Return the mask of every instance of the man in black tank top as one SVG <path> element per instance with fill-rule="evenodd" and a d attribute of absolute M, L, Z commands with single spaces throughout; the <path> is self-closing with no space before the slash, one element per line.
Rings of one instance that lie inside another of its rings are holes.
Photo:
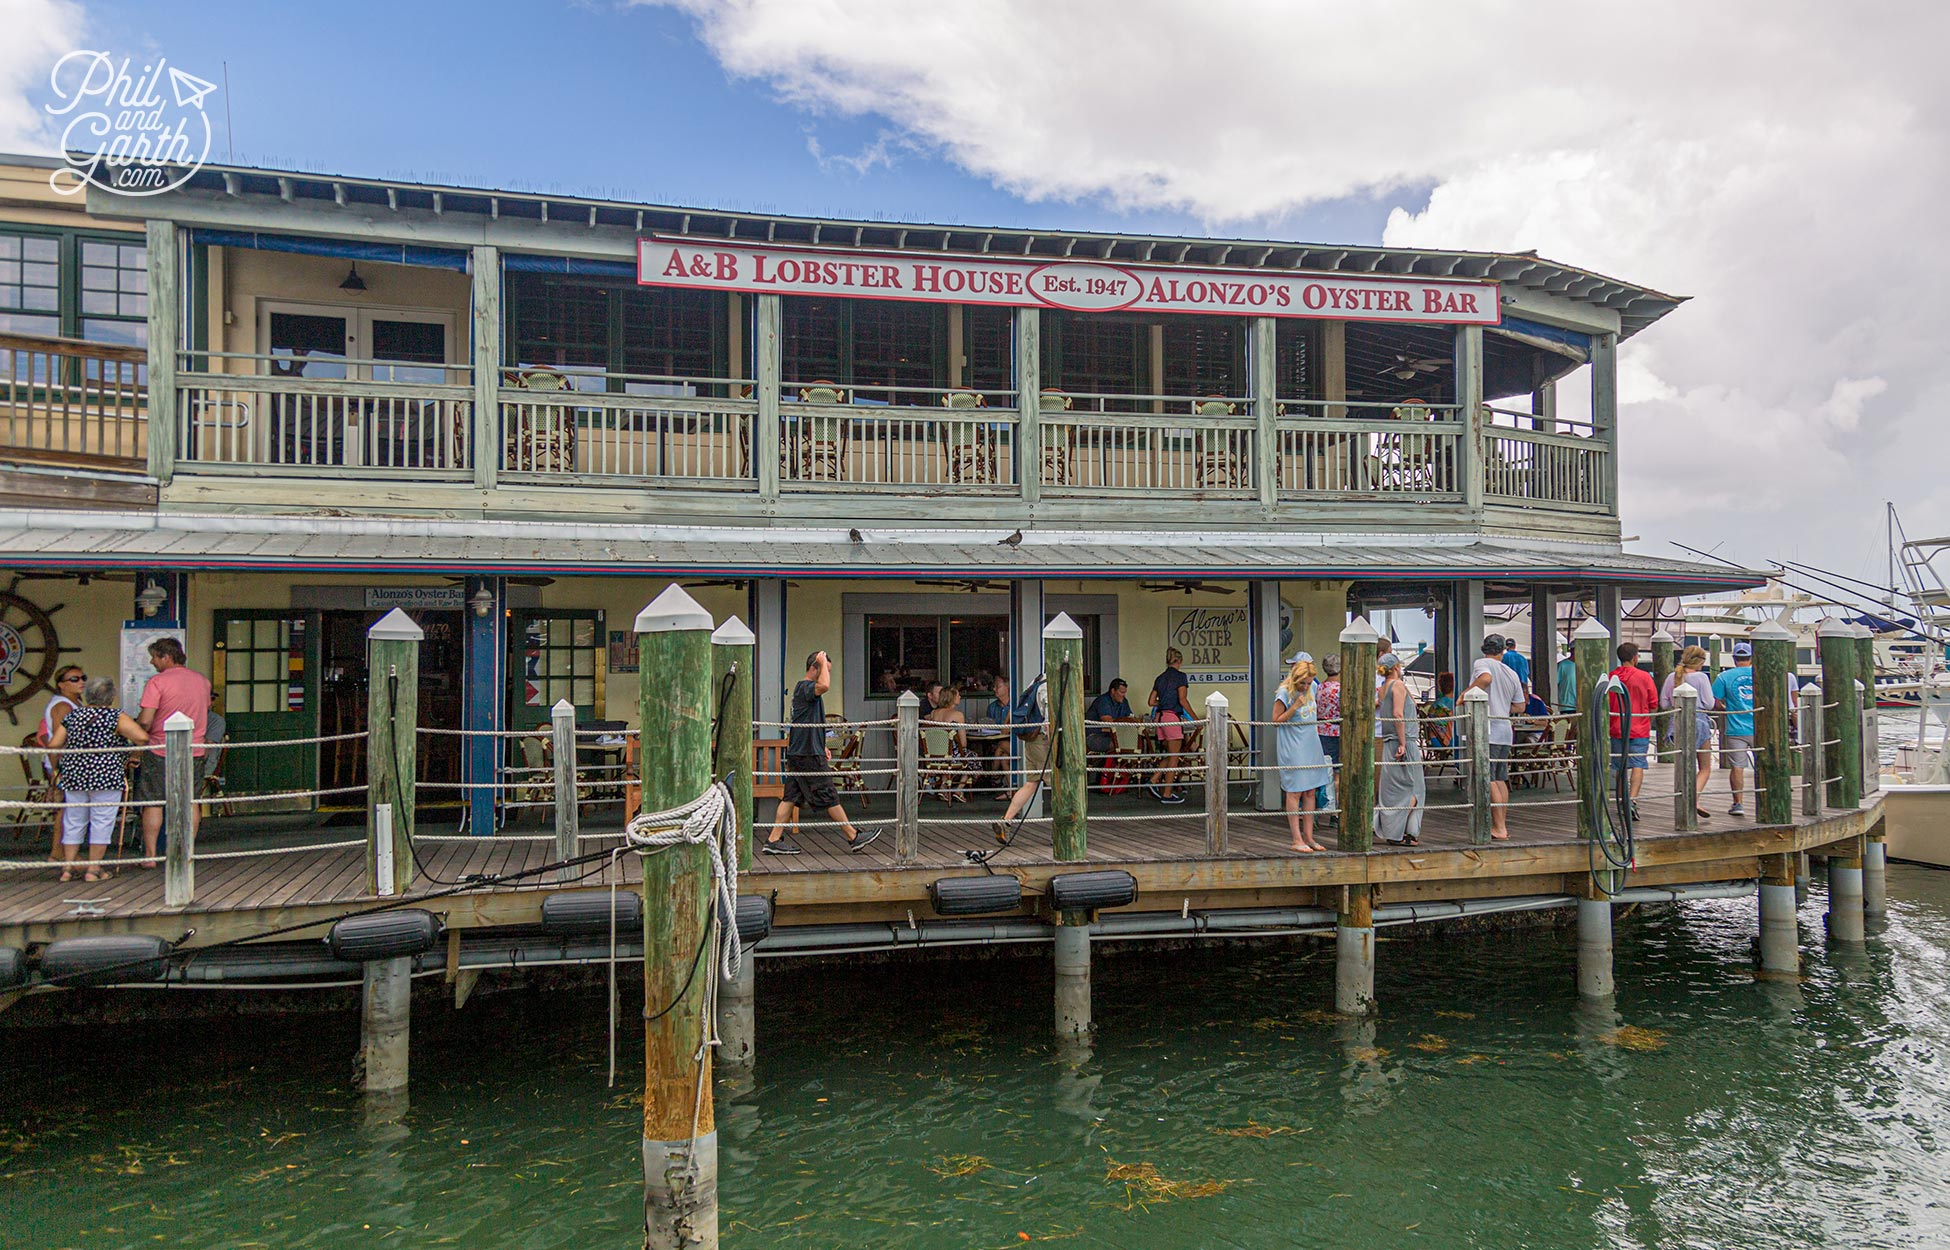
<path fill-rule="evenodd" d="M 774 824 L 762 848 L 770 854 L 798 854 L 803 852 L 784 832 L 788 825 L 796 827 L 802 811 L 822 811 L 843 830 L 849 849 L 856 853 L 880 837 L 879 829 L 855 830 L 841 804 L 829 762 L 823 697 L 831 685 L 831 660 L 825 651 L 817 651 L 807 658 L 806 676 L 792 691 L 784 766 L 783 794 L 776 811 Z"/>

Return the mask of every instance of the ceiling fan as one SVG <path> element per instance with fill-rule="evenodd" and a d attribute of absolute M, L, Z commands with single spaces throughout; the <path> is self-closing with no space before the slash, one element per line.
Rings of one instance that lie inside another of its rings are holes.
<path fill-rule="evenodd" d="M 1005 590 L 1009 588 L 1009 582 L 972 578 L 962 579 L 916 579 L 916 585 L 958 588 L 970 593 Z"/>
<path fill-rule="evenodd" d="M 1162 593 L 1177 590 L 1189 595 L 1196 591 L 1228 595 L 1236 593 L 1236 588 L 1222 586 L 1208 585 L 1201 581 L 1190 579 L 1180 579 L 1161 582 L 1140 582 L 1141 588 L 1147 591 Z"/>
<path fill-rule="evenodd" d="M 688 580 L 679 583 L 685 588 L 702 588 L 725 587 L 737 589 L 743 589 L 749 584 L 745 579 L 727 578 L 710 578 L 712 579 Z"/>
<path fill-rule="evenodd" d="M 1376 371 L 1379 376 L 1392 376 L 1403 381 L 1411 381 L 1422 374 L 1433 375 L 1440 369 L 1451 364 L 1448 360 L 1441 358 L 1415 358 L 1404 353 L 1396 352 L 1393 362 Z"/>

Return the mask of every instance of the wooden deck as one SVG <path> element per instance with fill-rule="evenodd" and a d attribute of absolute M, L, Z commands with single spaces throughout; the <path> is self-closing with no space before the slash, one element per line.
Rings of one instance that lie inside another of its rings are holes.
<path fill-rule="evenodd" d="M 1203 814 L 1193 809 L 1094 821 L 1088 831 L 1088 865 L 1129 870 L 1139 881 L 1138 911 L 1329 904 L 1343 885 L 1375 884 L 1386 902 L 1584 892 L 1593 851 L 1576 836 L 1574 807 L 1519 800 L 1510 809 L 1510 842 L 1471 846 L 1464 810 L 1431 810 L 1419 848 L 1380 847 L 1368 854 L 1292 854 L 1281 815 L 1233 811 L 1227 855 L 1206 856 Z M 194 926 L 199 944 L 328 918 L 368 900 L 361 847 L 198 861 L 195 902 L 180 910 L 164 906 L 162 871 L 126 868 L 102 884 L 59 883 L 54 869 L 9 872 L 0 878 L 0 945 L 19 945 L 94 932 L 148 932 L 175 939 Z M 1052 874 L 1078 868 L 1053 860 L 1048 821 L 1029 821 L 1013 844 L 983 868 L 964 855 L 996 846 L 985 820 L 977 825 L 923 821 L 918 860 L 897 864 L 891 831 L 863 852 L 850 854 L 837 832 L 806 828 L 797 838 L 806 853 L 795 857 L 759 856 L 740 889 L 772 896 L 780 925 L 892 920 L 929 915 L 927 885 L 943 875 L 998 871 L 1019 876 L 1029 906 Z M 1697 832 L 1676 832 L 1669 798 L 1647 794 L 1632 885 L 1753 878 L 1761 855 L 1807 849 L 1864 833 L 1880 815 L 1878 798 L 1857 810 L 1771 829 L 1719 814 Z M 638 881 L 634 857 L 624 855 L 613 871 L 606 861 L 588 865 L 575 883 L 557 883 L 553 873 L 430 899 L 451 929 L 533 924 L 548 891 Z M 474 874 L 512 874 L 551 862 L 552 840 L 499 837 L 424 842 L 415 897 L 434 895 Z M 972 804 L 943 811 L 984 817 L 1000 808 Z M 304 834 L 306 841 L 340 840 L 334 830 Z M 1430 796 L 1433 803 L 1454 802 L 1445 786 Z"/>

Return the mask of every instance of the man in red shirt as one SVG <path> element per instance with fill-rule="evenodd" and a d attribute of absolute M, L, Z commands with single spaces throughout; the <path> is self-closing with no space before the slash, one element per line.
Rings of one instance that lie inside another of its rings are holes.
<path fill-rule="evenodd" d="M 1618 646 L 1616 653 L 1620 663 L 1609 675 L 1622 684 L 1630 699 L 1631 714 L 1629 727 L 1621 724 L 1623 699 L 1614 691 L 1607 695 L 1610 710 L 1611 761 L 1614 772 L 1629 769 L 1629 792 L 1633 806 L 1633 817 L 1637 818 L 1637 798 L 1643 784 L 1651 735 L 1651 712 L 1657 708 L 1659 695 L 1650 675 L 1636 663 L 1640 648 L 1635 643 L 1625 642 Z"/>
<path fill-rule="evenodd" d="M 193 835 L 198 817 L 194 797 L 201 789 L 205 764 L 207 721 L 211 699 L 211 684 L 205 676 L 187 667 L 187 655 L 177 639 L 165 637 L 150 644 L 149 655 L 156 672 L 146 683 L 140 701 L 138 723 L 150 732 L 151 748 L 140 755 L 133 797 L 158 804 L 140 809 L 146 867 L 153 867 L 165 814 L 160 804 L 166 793 L 163 756 L 164 726 L 171 715 L 180 711 L 192 720 L 193 768 L 189 832 Z"/>

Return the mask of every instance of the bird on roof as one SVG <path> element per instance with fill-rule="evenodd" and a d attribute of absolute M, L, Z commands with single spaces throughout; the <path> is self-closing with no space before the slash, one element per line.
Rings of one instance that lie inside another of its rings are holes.
<path fill-rule="evenodd" d="M 863 533 L 857 528 L 850 528 L 848 532 L 850 541 L 857 544 L 865 541 Z"/>
<path fill-rule="evenodd" d="M 1023 540 L 1023 532 L 1019 529 L 1008 536 L 998 541 L 997 545 L 1003 545 L 1011 547 L 1019 547 Z"/>

